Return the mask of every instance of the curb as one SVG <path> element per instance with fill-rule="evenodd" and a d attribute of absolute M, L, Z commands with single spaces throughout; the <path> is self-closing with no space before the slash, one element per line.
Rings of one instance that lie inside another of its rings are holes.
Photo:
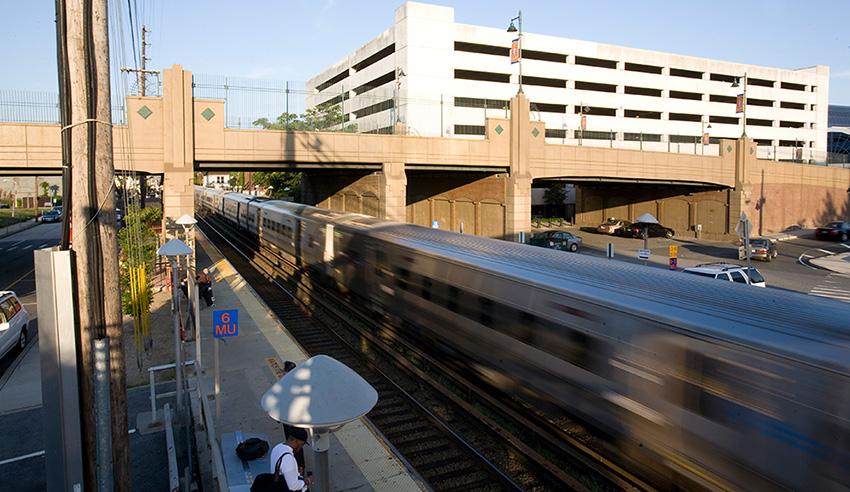
<path fill-rule="evenodd" d="M 4 228 L 0 229 L 0 238 L 4 238 L 14 234 L 31 228 L 39 224 L 34 218 L 26 221 L 21 222 L 8 226 Z"/>
<path fill-rule="evenodd" d="M 800 232 L 788 233 L 781 233 L 770 235 L 762 236 L 774 240 L 778 242 L 791 240 L 803 238 L 810 238 L 814 237 L 814 230 L 801 230 Z"/>

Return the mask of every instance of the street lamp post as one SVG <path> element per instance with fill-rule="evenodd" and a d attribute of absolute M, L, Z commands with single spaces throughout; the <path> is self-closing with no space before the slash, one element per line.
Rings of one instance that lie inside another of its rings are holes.
<path fill-rule="evenodd" d="M 643 249 L 648 251 L 649 224 L 658 224 L 658 221 L 652 214 L 646 213 L 640 216 L 636 219 L 636 223 L 644 223 L 644 229 L 643 233 L 644 245 Z M 647 265 L 647 260 L 644 260 L 644 264 Z"/>
<path fill-rule="evenodd" d="M 183 227 L 185 241 L 193 251 L 193 254 L 187 258 L 187 291 L 189 298 L 192 314 L 196 348 L 195 353 L 195 366 L 199 371 L 201 368 L 201 342 L 199 320 L 199 304 L 198 293 L 195 285 L 196 263 L 193 230 L 197 222 L 191 215 L 185 214 L 176 220 L 177 224 Z"/>
<path fill-rule="evenodd" d="M 395 126 L 401 122 L 400 117 L 400 92 L 401 78 L 406 76 L 406 75 L 402 68 L 398 67 L 395 73 L 395 95 L 394 108 L 395 112 L 394 131 L 395 133 Z"/>
<path fill-rule="evenodd" d="M 178 263 L 179 258 L 193 254 L 193 250 L 181 240 L 177 239 L 172 239 L 166 243 L 157 250 L 157 255 L 166 257 L 170 262 L 172 270 L 172 315 L 174 336 L 175 352 L 176 396 L 176 406 L 178 415 L 182 415 L 183 399 L 183 375 L 182 342 L 180 332 L 179 307 L 179 283 L 178 278 L 179 274 Z"/>
<path fill-rule="evenodd" d="M 518 32 L 518 93 L 523 93 L 522 84 L 522 39 L 523 35 L 522 28 L 522 15 L 520 10 L 517 16 L 511 19 L 509 27 L 507 28 L 507 32 L 511 33 Z M 514 21 L 517 21 L 518 28 L 515 26 Z"/>
<path fill-rule="evenodd" d="M 13 178 L 14 179 L 3 179 L 4 182 L 12 182 L 12 198 L 13 196 L 11 211 L 11 215 L 14 219 L 15 215 L 17 198 L 18 187 L 18 183 L 17 179 Z"/>
<path fill-rule="evenodd" d="M 706 127 L 705 121 L 701 120 L 701 133 L 702 151 L 702 155 L 705 155 L 705 150 L 706 142 L 708 139 L 708 130 L 712 129 L 710 122 Z"/>
<path fill-rule="evenodd" d="M 745 71 L 743 77 L 739 77 L 734 80 L 731 86 L 733 88 L 737 88 L 741 86 L 741 79 L 743 79 L 742 83 L 743 87 L 743 91 L 740 97 L 742 98 L 741 103 L 742 123 L 742 137 L 746 137 L 746 116 L 747 98 L 748 76 Z"/>

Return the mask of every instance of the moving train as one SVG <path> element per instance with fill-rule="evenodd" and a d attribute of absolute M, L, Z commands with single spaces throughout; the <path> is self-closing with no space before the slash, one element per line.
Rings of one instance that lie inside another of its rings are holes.
<path fill-rule="evenodd" d="M 776 289 L 755 289 L 736 284 L 719 287 L 714 280 L 654 268 L 575 255 L 503 241 L 391 222 L 376 218 L 197 187 L 198 213 L 218 215 L 255 239 L 261 247 L 311 273 L 311 278 L 356 300 L 359 306 L 400 321 L 485 379 L 509 391 L 541 399 L 565 409 L 602 431 L 653 477 L 685 487 L 696 485 L 712 489 L 771 489 L 842 490 L 850 488 L 850 304 Z"/>

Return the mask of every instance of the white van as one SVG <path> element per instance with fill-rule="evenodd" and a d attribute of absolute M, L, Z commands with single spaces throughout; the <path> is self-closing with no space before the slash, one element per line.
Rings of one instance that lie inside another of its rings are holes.
<path fill-rule="evenodd" d="M 25 348 L 28 340 L 28 326 L 29 318 L 27 310 L 23 307 L 14 291 L 0 291 L 0 357 L 4 356 L 11 350 L 16 347 L 20 349 Z"/>
<path fill-rule="evenodd" d="M 756 268 L 733 264 L 721 263 L 709 263 L 698 265 L 694 267 L 683 268 L 682 272 L 722 280 L 751 285 L 759 287 L 766 287 L 766 283 L 764 278 Z"/>

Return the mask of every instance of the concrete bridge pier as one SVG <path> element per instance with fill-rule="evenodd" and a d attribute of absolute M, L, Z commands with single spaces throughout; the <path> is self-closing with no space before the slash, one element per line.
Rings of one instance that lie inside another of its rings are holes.
<path fill-rule="evenodd" d="M 383 218 L 394 221 L 402 222 L 406 222 L 407 180 L 407 176 L 405 170 L 405 164 L 402 162 L 391 162 L 389 163 L 383 163 L 383 167 L 380 173 L 380 180 L 379 184 L 382 209 L 381 212 Z"/>
<path fill-rule="evenodd" d="M 181 216 L 194 213 L 194 199 L 193 178 L 195 149 L 194 134 L 194 109 L 192 79 L 192 73 L 185 70 L 179 65 L 175 65 L 163 71 L 162 117 L 161 121 L 164 177 L 162 198 L 163 212 L 163 230 L 167 237 L 183 230 L 173 222 Z"/>
<path fill-rule="evenodd" d="M 545 130 L 541 122 L 531 122 L 530 117 L 530 102 L 523 92 L 519 92 L 510 101 L 510 145 L 509 155 L 510 171 L 505 181 L 506 190 L 505 197 L 505 238 L 511 240 L 518 240 L 520 232 L 528 232 L 531 227 L 531 209 L 532 201 L 531 192 L 532 176 L 530 168 L 530 157 L 537 154 L 536 150 L 541 150 L 545 137 Z"/>

